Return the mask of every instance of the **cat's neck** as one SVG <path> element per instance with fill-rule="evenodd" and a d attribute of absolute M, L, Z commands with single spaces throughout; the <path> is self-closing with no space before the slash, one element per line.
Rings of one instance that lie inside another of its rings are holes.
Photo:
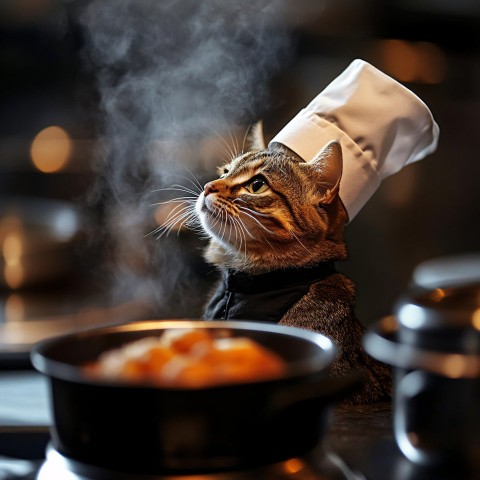
<path fill-rule="evenodd" d="M 250 274 L 259 274 L 272 271 L 293 268 L 311 267 L 320 263 L 346 260 L 348 255 L 345 244 L 339 244 L 328 240 L 322 241 L 322 253 L 304 248 L 291 251 L 287 250 L 283 251 L 281 249 L 268 251 L 249 252 L 247 259 L 244 252 L 229 252 L 216 242 L 212 240 L 207 248 L 205 256 L 208 262 L 213 264 L 222 269 L 227 269 Z"/>

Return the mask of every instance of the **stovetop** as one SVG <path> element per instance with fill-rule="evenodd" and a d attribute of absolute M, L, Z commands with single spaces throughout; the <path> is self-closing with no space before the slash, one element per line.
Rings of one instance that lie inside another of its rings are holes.
<path fill-rule="evenodd" d="M 69 480 L 254 480 L 364 480 L 364 476 L 351 470 L 339 456 L 321 444 L 304 457 L 290 458 L 274 464 L 257 466 L 234 471 L 206 472 L 198 473 L 140 474 L 120 472 L 85 464 L 65 457 L 49 446 L 47 450 L 47 457 L 38 470 L 35 479 L 40 480 L 52 480 L 56 479 Z"/>

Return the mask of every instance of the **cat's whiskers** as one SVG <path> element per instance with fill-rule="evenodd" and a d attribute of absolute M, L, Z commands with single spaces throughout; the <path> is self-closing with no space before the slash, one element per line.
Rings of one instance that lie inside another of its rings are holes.
<path fill-rule="evenodd" d="M 161 238 L 163 236 L 168 236 L 176 226 L 178 235 L 183 226 L 188 222 L 196 222 L 196 218 L 193 204 L 183 202 L 177 205 L 169 212 L 164 222 L 158 227 L 148 234 L 146 236 L 154 234 L 158 234 L 157 238 Z"/>
<path fill-rule="evenodd" d="M 197 197 L 191 196 L 184 196 L 182 197 L 178 197 L 160 202 L 158 202 L 148 205 L 151 206 L 155 206 L 166 205 L 172 203 L 181 203 L 179 204 L 185 203 L 196 202 Z"/>
<path fill-rule="evenodd" d="M 198 192 L 196 193 L 201 193 L 199 192 L 203 191 L 203 187 L 198 179 L 193 173 L 191 170 L 190 170 L 184 165 L 183 167 L 187 172 L 191 176 L 189 177 L 183 176 L 177 175 L 177 176 L 190 182 L 194 188 L 198 188 Z"/>
<path fill-rule="evenodd" d="M 226 210 L 222 210 L 222 222 L 223 230 L 221 236 L 224 241 L 225 241 L 225 235 L 227 230 L 228 222 L 228 214 Z M 226 242 L 226 243 L 230 245 L 229 239 L 231 238 L 229 234 L 229 238 Z M 229 228 L 229 232 L 230 234 L 230 230 Z"/>
<path fill-rule="evenodd" d="M 178 223 L 180 219 L 181 218 L 177 217 L 175 219 L 171 219 L 171 224 L 170 222 L 162 224 L 151 232 L 145 235 L 146 236 L 154 235 L 158 234 L 157 239 L 162 237 L 163 236 L 168 236 L 168 235 L 177 224 L 179 231 L 181 227 L 182 226 Z"/>
<path fill-rule="evenodd" d="M 238 208 L 242 207 L 242 208 L 247 210 L 256 215 L 261 216 L 267 218 L 272 218 L 272 215 L 260 212 L 259 212 L 248 207 L 246 207 L 242 205 L 237 205 Z M 243 199 L 241 198 L 236 198 L 232 201 L 235 203 L 242 202 L 247 205 L 249 204 Z"/>
<path fill-rule="evenodd" d="M 231 245 L 230 241 L 231 235 L 231 230 L 232 229 L 228 228 L 228 239 L 226 239 L 227 228 L 227 224 L 228 214 L 226 211 L 222 211 L 222 225 L 223 229 L 222 234 L 222 239 L 229 245 Z"/>
<path fill-rule="evenodd" d="M 244 244 L 243 253 L 243 266 L 244 268 L 247 266 L 248 262 L 247 243 L 245 234 L 245 230 L 248 234 L 249 233 L 248 230 L 246 230 L 244 226 L 240 221 L 239 224 L 240 232 L 242 233 L 244 241 L 243 246 Z"/>
<path fill-rule="evenodd" d="M 247 242 L 245 233 L 248 233 L 253 239 L 253 237 L 243 223 L 240 218 L 232 217 L 234 222 L 236 234 L 238 230 L 241 235 L 240 240 L 240 244 L 238 247 L 238 253 L 242 252 L 242 244 L 243 246 L 243 266 L 246 267 L 248 263 L 247 246 Z"/>
<path fill-rule="evenodd" d="M 243 220 L 239 215 L 236 219 L 236 220 L 241 226 L 244 231 L 251 239 L 255 239 L 255 237 L 250 230 L 251 229 L 248 229 Z"/>
<path fill-rule="evenodd" d="M 232 160 L 236 157 L 243 153 L 243 150 L 240 150 L 238 142 L 238 138 L 235 136 L 233 134 L 231 130 L 229 130 L 229 133 L 230 139 L 234 148 L 233 151 L 234 157 L 233 155 Z"/>
<path fill-rule="evenodd" d="M 241 211 L 247 208 L 240 206 L 236 205 L 239 210 L 239 213 L 242 213 L 247 216 L 251 218 L 257 222 L 259 226 L 272 235 L 275 233 L 266 228 L 259 220 L 254 217 L 249 213 L 244 211 Z M 255 239 L 255 237 L 251 232 L 249 228 L 245 225 L 244 218 L 243 220 L 239 214 L 238 219 L 242 226 L 245 232 L 253 239 Z M 273 252 L 275 249 L 265 236 L 262 231 L 258 231 L 266 243 L 267 243 Z M 254 211 L 249 209 L 248 209 L 254 213 L 258 213 Z"/>
<path fill-rule="evenodd" d="M 220 133 L 213 129 L 209 129 L 220 141 L 225 148 L 226 152 L 228 155 L 230 161 L 237 157 L 238 155 L 238 146 L 232 133 L 230 129 L 228 132 L 230 139 L 231 144 L 225 140 L 224 136 L 220 134 Z"/>
<path fill-rule="evenodd" d="M 192 189 L 180 184 L 174 184 L 170 187 L 171 189 L 172 190 L 177 189 L 177 191 L 182 191 L 186 193 L 190 193 L 190 194 L 198 196 L 200 192 L 204 189 L 199 190 L 201 191 L 196 190 L 192 190 Z"/>
<path fill-rule="evenodd" d="M 240 211 L 242 213 L 252 219 L 263 229 L 268 233 L 272 235 L 275 235 L 273 231 L 270 230 L 266 227 L 256 218 L 251 214 L 247 212 L 249 211 L 255 214 L 256 214 L 260 213 L 245 207 L 237 205 L 237 207 Z M 263 233 L 263 232 L 259 231 L 260 234 L 264 240 L 268 245 L 272 251 L 276 250 Z M 251 234 L 249 229 L 244 225 L 245 230 L 247 231 L 252 238 L 254 238 Z M 243 219 L 240 218 L 240 219 L 243 224 Z"/>
<path fill-rule="evenodd" d="M 235 236 L 232 243 L 237 247 L 238 243 L 239 243 L 238 234 L 238 228 L 236 224 L 235 219 L 232 219 L 231 227 L 229 234 L 229 241 L 231 241 L 232 233 L 232 229 Z M 240 240 L 240 245 L 241 243 L 241 238 Z"/>
<path fill-rule="evenodd" d="M 223 200 L 220 198 L 215 202 L 211 203 L 208 208 L 209 215 L 220 219 L 223 225 L 225 223 L 224 222 L 228 221 L 228 215 L 225 215 L 225 221 L 224 218 L 224 214 L 226 213 L 227 203 Z"/>
<path fill-rule="evenodd" d="M 237 205 L 237 207 L 239 210 L 239 212 L 247 216 L 253 220 L 263 229 L 268 233 L 274 235 L 274 232 L 269 229 L 262 224 L 253 214 L 254 214 L 258 213 L 246 207 L 241 206 Z"/>
<path fill-rule="evenodd" d="M 172 224 L 168 230 L 167 234 L 170 233 L 173 228 L 176 228 L 177 232 L 177 236 L 179 235 L 181 230 L 185 224 L 186 224 L 192 220 L 192 213 L 188 211 L 187 211 L 182 214 L 180 214 L 177 218 Z"/>
<path fill-rule="evenodd" d="M 242 218 L 228 210 L 228 203 L 216 207 L 214 215 L 215 222 L 209 226 L 211 230 L 216 232 L 215 236 L 222 245 L 233 254 L 240 254 L 243 258 L 242 262 L 245 267 L 249 263 L 248 258 L 248 248 L 247 235 L 253 239 L 255 238 L 246 226 Z M 267 243 L 269 242 L 265 239 Z"/>
<path fill-rule="evenodd" d="M 199 195 L 204 189 L 196 177 L 187 167 L 183 167 L 190 175 L 190 177 L 177 175 L 179 177 L 189 182 L 191 187 L 180 184 L 174 184 L 170 186 L 153 190 L 152 192 L 160 192 L 165 191 L 186 193 L 187 195 L 177 197 L 167 200 L 151 204 L 150 206 L 158 206 L 172 204 L 178 204 L 170 210 L 162 224 L 147 234 L 146 236 L 158 234 L 158 238 L 169 235 L 175 227 L 177 230 L 177 235 L 179 235 L 181 228 L 186 227 L 201 235 L 206 234 L 195 211 L 195 206 Z M 209 238 L 207 234 L 205 238 Z"/>
<path fill-rule="evenodd" d="M 214 209 L 209 209 L 206 219 L 208 225 L 210 230 L 214 232 L 215 236 L 222 240 L 222 236 L 221 234 L 222 228 L 224 224 L 223 219 L 223 210 L 218 207 Z"/>
<path fill-rule="evenodd" d="M 250 129 L 251 131 L 252 123 L 251 125 L 250 123 L 249 128 L 246 129 L 244 135 L 242 145 L 241 153 L 244 153 L 245 151 L 245 147 L 249 133 Z"/>
<path fill-rule="evenodd" d="M 228 221 L 229 217 L 227 210 L 221 209 L 219 219 L 220 227 L 217 233 L 217 236 L 219 240 L 224 246 L 227 249 L 231 251 L 234 250 L 234 245 L 232 245 L 231 238 L 232 233 L 231 222 Z M 226 235 L 227 231 L 228 226 L 228 239 Z"/>
<path fill-rule="evenodd" d="M 169 191 L 180 191 L 191 194 L 197 196 L 203 191 L 203 187 L 199 181 L 193 173 L 185 167 L 184 167 L 191 176 L 192 178 L 180 175 L 174 175 L 177 177 L 183 179 L 187 181 L 191 184 L 191 188 L 181 184 L 174 184 L 167 187 L 152 190 L 152 192 Z"/>
<path fill-rule="evenodd" d="M 232 242 L 237 250 L 241 250 L 241 249 L 243 245 L 243 239 L 239 234 L 239 228 L 238 223 L 236 218 L 232 218 L 233 222 L 232 220 L 229 239 L 229 241 L 232 233 L 232 230 L 235 235 L 235 237 Z"/>
<path fill-rule="evenodd" d="M 291 232 L 292 237 L 294 237 L 299 244 L 304 248 L 306 252 L 310 253 L 310 251 L 301 241 L 295 233 L 296 232 L 291 231 L 290 234 Z"/>
<path fill-rule="evenodd" d="M 243 205 L 238 205 L 238 202 L 246 202 L 241 198 L 235 198 L 234 202 L 239 211 L 246 215 L 256 222 L 261 227 L 266 231 L 272 235 L 276 234 L 270 230 L 258 220 L 255 216 L 256 215 L 267 218 L 271 218 L 271 215 L 264 213 L 258 212 L 248 207 L 244 207 Z M 275 249 L 262 232 L 260 232 L 261 236 L 274 252 Z M 302 243 L 298 237 L 297 237 L 293 231 L 291 233 L 308 253 L 308 250 Z M 248 228 L 246 230 L 250 236 L 252 236 Z"/>
<path fill-rule="evenodd" d="M 179 188 L 165 187 L 163 188 L 155 189 L 150 192 L 153 193 L 154 193 L 166 191 L 170 191 L 177 192 L 177 191 L 185 193 L 191 193 L 193 192 L 183 189 L 185 188 Z M 195 195 L 198 195 L 196 192 Z"/>
<path fill-rule="evenodd" d="M 261 235 L 265 241 L 269 246 L 273 252 L 275 252 L 275 248 L 273 246 L 261 231 L 260 233 Z"/>
<path fill-rule="evenodd" d="M 215 232 L 217 226 L 219 222 L 220 224 L 220 216 L 216 215 L 212 217 L 214 218 L 213 222 L 209 226 L 209 230 L 212 230 L 210 231 Z"/>

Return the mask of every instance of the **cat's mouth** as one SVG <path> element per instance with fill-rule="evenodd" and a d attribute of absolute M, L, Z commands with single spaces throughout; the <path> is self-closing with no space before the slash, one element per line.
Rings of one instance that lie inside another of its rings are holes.
<path fill-rule="evenodd" d="M 212 200 L 211 195 L 207 197 L 202 193 L 199 197 L 196 205 L 197 213 L 209 217 L 213 217 L 216 221 L 220 220 L 223 222 L 229 222 L 230 220 L 231 213 L 226 202 L 221 199 L 216 198 Z"/>
<path fill-rule="evenodd" d="M 215 231 L 219 229 L 220 225 L 224 225 L 228 220 L 228 215 L 221 206 L 215 205 L 212 201 L 208 201 L 203 192 L 199 197 L 196 204 L 196 209 L 197 215 L 201 222 L 205 230 L 211 234 L 215 234 Z"/>
<path fill-rule="evenodd" d="M 202 193 L 197 201 L 196 208 L 198 217 L 206 233 L 213 237 L 225 246 L 229 245 L 229 249 L 236 244 L 241 234 L 235 224 L 234 220 L 226 205 L 205 197 Z"/>
<path fill-rule="evenodd" d="M 209 202 L 203 193 L 199 197 L 197 201 L 196 207 L 198 214 L 209 216 L 220 217 L 222 209 L 217 206 L 210 201 Z"/>

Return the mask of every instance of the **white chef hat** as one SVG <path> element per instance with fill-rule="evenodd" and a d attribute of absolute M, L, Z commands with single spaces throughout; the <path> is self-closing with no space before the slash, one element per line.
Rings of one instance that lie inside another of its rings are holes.
<path fill-rule="evenodd" d="M 285 145 L 306 161 L 315 157 L 327 143 L 333 140 L 340 140 L 343 153 L 343 171 L 339 193 L 351 221 L 377 189 L 383 179 L 397 172 L 406 165 L 422 159 L 437 148 L 439 129 L 429 109 L 413 92 L 363 60 L 358 59 L 353 61 L 345 71 L 328 85 L 315 99 L 286 125 L 271 141 Z"/>

